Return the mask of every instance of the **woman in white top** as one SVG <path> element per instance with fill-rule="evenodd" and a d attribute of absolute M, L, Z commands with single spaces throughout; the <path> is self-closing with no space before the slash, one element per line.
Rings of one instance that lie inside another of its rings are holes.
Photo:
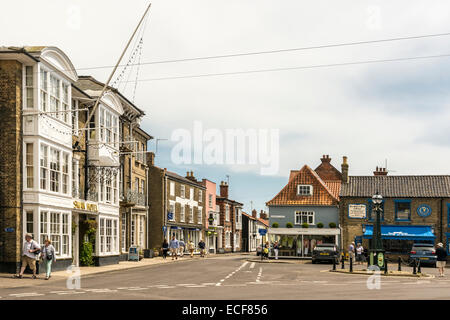
<path fill-rule="evenodd" d="M 55 252 L 55 248 L 51 244 L 51 240 L 47 239 L 46 238 L 45 243 L 46 244 L 42 247 L 41 254 L 41 258 L 44 262 L 46 267 L 46 278 L 44 279 L 48 280 L 51 276 L 51 272 L 52 264 L 55 260 L 56 262 Z"/>

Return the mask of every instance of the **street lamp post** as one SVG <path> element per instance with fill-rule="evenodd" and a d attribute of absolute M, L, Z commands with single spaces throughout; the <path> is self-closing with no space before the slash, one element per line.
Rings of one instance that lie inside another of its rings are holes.
<path fill-rule="evenodd" d="M 382 205 L 383 199 L 381 195 L 377 192 L 372 198 L 373 208 L 376 214 L 376 220 L 373 228 L 372 245 L 371 245 L 369 261 L 370 266 L 377 266 L 381 270 L 385 270 L 385 252 L 383 248 L 381 233 L 381 227 L 380 220 L 381 222 Z"/>

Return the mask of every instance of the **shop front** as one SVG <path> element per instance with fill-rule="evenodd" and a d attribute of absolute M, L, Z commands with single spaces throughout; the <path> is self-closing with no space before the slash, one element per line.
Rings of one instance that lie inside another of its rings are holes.
<path fill-rule="evenodd" d="M 188 251 L 187 247 L 187 243 L 191 241 L 193 242 L 196 248 L 196 253 L 197 251 L 197 246 L 201 239 L 205 240 L 202 234 L 202 230 L 200 228 L 196 228 L 180 226 L 168 226 L 167 229 L 165 236 L 169 242 L 174 235 L 177 240 L 185 242 L 186 245 L 185 249 L 185 253 L 186 252 Z"/>
<path fill-rule="evenodd" d="M 409 253 L 414 243 L 429 243 L 434 244 L 436 236 L 435 235 L 433 226 L 429 225 L 381 225 L 381 235 L 384 248 L 387 254 L 395 254 L 404 255 Z M 362 240 L 363 247 L 370 248 L 373 234 L 373 225 L 363 225 L 363 236 L 358 238 Z"/>
<path fill-rule="evenodd" d="M 332 243 L 339 246 L 339 240 L 340 230 L 337 228 L 329 228 L 325 229 L 315 228 L 307 229 L 309 228 L 269 228 L 268 238 L 272 246 L 276 240 L 279 244 L 279 257 L 294 258 L 310 258 L 313 250 L 317 244 L 328 243 Z"/>

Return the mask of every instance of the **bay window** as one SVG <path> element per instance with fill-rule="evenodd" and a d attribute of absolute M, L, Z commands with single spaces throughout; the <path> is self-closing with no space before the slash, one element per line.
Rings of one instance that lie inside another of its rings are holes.
<path fill-rule="evenodd" d="M 62 112 L 63 110 L 62 116 L 61 118 L 64 122 L 69 123 L 70 112 L 69 111 L 69 87 L 66 83 L 62 83 Z"/>
<path fill-rule="evenodd" d="M 48 110 L 48 72 L 44 70 L 41 70 L 40 74 L 41 78 L 40 85 L 40 107 L 41 111 L 45 111 L 44 112 Z"/>
<path fill-rule="evenodd" d="M 34 186 L 34 176 L 33 155 L 33 143 L 26 143 L 26 187 L 29 188 L 33 188 Z"/>
<path fill-rule="evenodd" d="M 57 149 L 50 148 L 50 191 L 57 192 L 59 192 L 60 170 L 60 151 L 56 150 Z"/>
<path fill-rule="evenodd" d="M 48 147 L 44 145 L 41 145 L 40 148 L 40 185 L 41 189 L 45 190 L 47 189 L 48 181 L 48 170 L 49 172 L 48 163 Z"/>
<path fill-rule="evenodd" d="M 68 194 L 69 192 L 69 156 L 67 153 L 63 153 L 62 180 L 62 190 L 64 194 Z"/>
<path fill-rule="evenodd" d="M 48 212 L 46 211 L 41 211 L 40 214 L 40 238 L 40 244 L 43 245 L 46 239 L 50 239 L 49 235 L 48 224 Z"/>
<path fill-rule="evenodd" d="M 34 108 L 34 75 L 33 66 L 26 66 L 25 69 L 25 80 L 26 100 L 26 108 Z"/>
<path fill-rule="evenodd" d="M 58 111 L 60 111 L 60 95 L 61 97 L 60 90 L 60 80 L 55 77 L 52 75 L 50 75 L 50 110 L 53 114 L 55 117 L 59 117 L 59 115 Z"/>

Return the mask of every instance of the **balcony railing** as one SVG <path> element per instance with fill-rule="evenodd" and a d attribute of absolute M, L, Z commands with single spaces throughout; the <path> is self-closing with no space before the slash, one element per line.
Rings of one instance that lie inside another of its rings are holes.
<path fill-rule="evenodd" d="M 84 200 L 85 198 L 85 196 L 84 189 L 79 189 L 73 188 L 72 191 L 72 196 L 77 199 Z M 87 194 L 87 200 L 97 202 L 98 200 L 98 192 L 90 190 L 89 190 Z"/>
<path fill-rule="evenodd" d="M 126 192 L 121 194 L 120 198 L 122 202 L 126 203 L 130 205 L 134 205 L 145 206 L 146 204 L 146 199 L 145 194 L 134 191 L 129 190 Z"/>

